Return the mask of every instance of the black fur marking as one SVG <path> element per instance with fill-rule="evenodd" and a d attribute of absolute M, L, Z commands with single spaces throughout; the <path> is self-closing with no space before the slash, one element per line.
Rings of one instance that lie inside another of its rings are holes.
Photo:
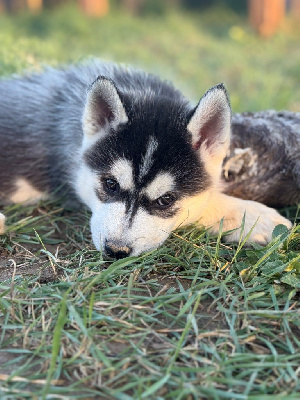
<path fill-rule="evenodd" d="M 196 194 L 207 188 L 210 184 L 208 175 L 196 151 L 191 147 L 191 139 L 186 127 L 190 110 L 188 104 L 180 99 L 163 96 L 151 92 L 139 97 L 132 98 L 127 94 L 120 94 L 129 119 L 127 124 L 98 141 L 92 148 L 87 151 L 84 158 L 88 165 L 96 172 L 109 171 L 114 162 L 119 158 L 124 158 L 132 162 L 135 187 L 137 192 L 148 185 L 159 173 L 168 172 L 174 177 L 176 191 L 179 197 L 183 197 Z M 150 170 L 140 180 L 140 169 L 143 164 L 143 158 L 146 154 L 148 142 L 151 137 L 158 141 L 158 146 L 153 155 L 153 160 Z"/>
<path fill-rule="evenodd" d="M 151 201 L 147 196 L 138 194 L 139 193 L 133 193 L 129 191 L 122 190 L 118 193 L 114 195 L 110 195 L 107 193 L 100 187 L 100 188 L 95 189 L 96 194 L 100 201 L 107 203 L 121 202 L 125 204 L 125 211 L 127 215 L 131 224 L 133 221 L 134 217 L 140 208 L 144 209 L 147 212 L 151 215 L 157 216 L 161 218 L 168 218 L 172 217 L 176 214 L 179 209 L 174 202 L 171 207 L 165 208 L 160 207 L 155 201 Z"/>
<path fill-rule="evenodd" d="M 175 216 L 179 209 L 176 205 L 175 201 L 171 206 L 167 208 L 163 208 L 161 207 L 154 201 L 149 200 L 147 196 L 142 196 L 141 201 L 141 206 L 145 208 L 148 212 L 150 215 L 154 215 L 163 218 L 169 218 Z"/>

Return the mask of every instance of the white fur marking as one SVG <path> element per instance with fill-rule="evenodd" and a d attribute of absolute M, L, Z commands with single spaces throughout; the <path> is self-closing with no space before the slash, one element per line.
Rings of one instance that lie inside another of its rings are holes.
<path fill-rule="evenodd" d="M 85 151 L 95 145 L 97 141 L 102 140 L 109 134 L 109 127 L 107 123 L 106 126 L 102 129 L 92 135 L 84 135 L 82 141 L 81 155 L 82 153 L 83 155 Z M 87 129 L 89 128 L 85 128 L 83 129 Z"/>
<path fill-rule="evenodd" d="M 6 233 L 5 232 L 5 217 L 1 212 L 0 214 L 0 234 Z"/>
<path fill-rule="evenodd" d="M 148 197 L 152 200 L 154 200 L 158 198 L 167 192 L 173 190 L 175 185 L 174 178 L 170 173 L 164 172 L 166 173 L 161 173 L 156 176 L 153 180 L 144 190 L 144 191 Z"/>
<path fill-rule="evenodd" d="M 96 208 L 99 201 L 95 192 L 95 190 L 100 184 L 97 174 L 88 167 L 86 165 L 82 164 L 78 170 L 75 183 L 76 191 L 81 200 L 88 205 L 91 209 Z"/>
<path fill-rule="evenodd" d="M 158 143 L 156 139 L 154 137 L 150 137 L 148 142 L 147 149 L 145 155 L 142 160 L 142 164 L 140 167 L 139 180 L 143 180 L 141 179 L 146 176 L 150 169 L 153 163 L 153 156 L 158 147 Z"/>
<path fill-rule="evenodd" d="M 132 163 L 128 160 L 124 158 L 116 161 L 114 163 L 111 170 L 112 175 L 114 176 L 120 185 L 121 189 L 126 190 L 134 190 L 133 171 Z"/>
<path fill-rule="evenodd" d="M 91 227 L 93 239 L 96 248 L 100 250 L 105 247 L 105 241 L 117 242 L 121 246 L 126 246 L 132 248 L 132 255 L 137 255 L 157 247 L 164 242 L 169 235 L 171 231 L 175 228 L 176 218 L 165 219 L 157 216 L 153 216 L 144 210 L 139 208 L 133 220 L 132 225 L 129 225 L 126 213 L 125 204 L 120 202 L 113 203 L 103 203 L 99 210 L 93 213 L 91 220 Z"/>
<path fill-rule="evenodd" d="M 19 178 L 15 183 L 16 188 L 17 188 L 15 192 L 10 196 L 9 200 L 14 203 L 27 203 L 27 204 L 36 202 L 47 197 L 46 193 L 41 192 L 36 189 L 32 186 L 31 186 L 29 182 L 22 178 Z"/>

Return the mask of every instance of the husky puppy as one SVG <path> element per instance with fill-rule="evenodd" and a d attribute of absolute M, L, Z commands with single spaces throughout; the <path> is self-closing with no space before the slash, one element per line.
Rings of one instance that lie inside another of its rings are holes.
<path fill-rule="evenodd" d="M 248 242 L 267 244 L 276 225 L 283 224 L 290 228 L 292 224 L 274 210 L 256 202 L 238 199 L 221 193 L 219 184 L 223 160 L 229 147 L 231 126 L 231 111 L 228 96 L 223 84 L 216 85 L 206 92 L 196 107 L 171 85 L 152 75 L 111 64 L 94 62 L 93 64 L 57 70 L 48 69 L 43 74 L 0 80 L 0 203 L 32 202 L 45 197 L 63 187 L 67 188 L 69 198 L 76 196 L 92 210 L 91 229 L 95 247 L 107 255 L 119 258 L 138 254 L 157 247 L 164 242 L 174 228 L 194 223 L 209 227 L 214 234 L 218 233 L 221 219 L 224 231 L 230 231 L 224 239 L 235 242 L 249 234 Z M 4 217 L 1 213 L 0 230 L 4 232 Z M 244 228 L 240 228 L 245 215 Z"/>

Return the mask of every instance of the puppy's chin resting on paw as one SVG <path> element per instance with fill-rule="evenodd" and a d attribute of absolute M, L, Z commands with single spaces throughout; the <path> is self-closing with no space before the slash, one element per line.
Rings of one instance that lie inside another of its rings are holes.
<path fill-rule="evenodd" d="M 6 233 L 5 232 L 5 217 L 1 212 L 0 214 L 0 234 Z"/>
<path fill-rule="evenodd" d="M 0 197 L 7 203 L 33 203 L 52 193 L 59 197 L 63 194 L 68 198 L 76 197 L 92 211 L 91 227 L 94 244 L 97 249 L 118 258 L 129 255 L 134 256 L 159 247 L 174 229 L 183 225 L 198 223 L 207 227 L 216 235 L 223 219 L 223 232 L 230 231 L 225 237 L 226 241 L 236 242 L 247 237 L 247 243 L 267 244 L 271 240 L 274 227 L 280 223 L 290 228 L 292 224 L 273 210 L 253 201 L 242 200 L 222 193 L 220 183 L 223 161 L 228 153 L 231 137 L 231 109 L 228 94 L 223 84 L 218 84 L 207 91 L 196 105 L 191 103 L 169 83 L 162 81 L 157 77 L 139 71 L 96 61 L 91 63 L 58 70 L 48 69 L 40 74 L 0 80 Z M 5 232 L 5 217 L 0 212 L 0 234 Z"/>

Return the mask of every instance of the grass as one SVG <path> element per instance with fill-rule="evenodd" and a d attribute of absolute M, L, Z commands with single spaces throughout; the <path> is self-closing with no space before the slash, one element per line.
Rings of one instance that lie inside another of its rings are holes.
<path fill-rule="evenodd" d="M 289 233 L 279 227 L 275 229 L 272 242 L 266 247 L 246 248 L 222 244 L 219 237 L 212 237 L 203 229 L 191 228 L 175 232 L 159 250 L 137 257 L 111 262 L 105 261 L 92 245 L 88 224 L 88 211 L 63 210 L 59 202 L 49 200 L 32 207 L 10 206 L 6 209 L 9 227 L 7 235 L 0 237 L 0 399 L 136 399 L 299 399 L 300 329 L 299 295 L 300 281 L 300 237 L 299 226 Z M 219 10 L 194 16 L 173 11 L 163 19 L 146 17 L 141 20 L 119 13 L 100 21 L 81 19 L 72 7 L 55 11 L 55 15 L 0 17 L 1 69 L 3 75 L 79 59 L 92 55 L 104 54 L 106 58 L 133 63 L 172 79 L 195 98 L 217 81 L 224 80 L 228 83 L 235 110 L 250 110 L 270 107 L 295 109 L 299 101 L 299 64 L 298 27 L 291 31 L 286 26 L 282 33 L 267 41 L 260 41 L 235 15 Z M 282 210 L 292 220 L 298 221 L 297 208 Z M 281 56 L 291 51 L 294 57 Z"/>
<path fill-rule="evenodd" d="M 166 398 L 267 399 L 276 394 L 278 398 L 297 399 L 299 389 L 299 330 L 298 287 L 299 253 L 297 249 L 300 235 L 295 231 L 291 236 L 278 228 L 272 243 L 265 248 L 236 250 L 207 235 L 204 230 L 191 229 L 175 233 L 162 248 L 150 254 L 108 263 L 102 260 L 91 244 L 88 232 L 82 237 L 88 223 L 87 215 L 67 214 L 50 202 L 37 208 L 35 217 L 30 217 L 33 209 L 15 208 L 13 218 L 22 212 L 26 219 L 12 226 L 11 233 L 2 239 L 2 249 L 7 248 L 6 267 L 12 278 L 1 281 L 1 349 L 6 361 L 0 366 L 1 394 L 4 398 L 103 398 Z M 47 236 L 48 227 L 53 226 L 53 232 Z M 61 231 L 66 236 L 61 240 Z"/>
<path fill-rule="evenodd" d="M 245 20 L 222 8 L 201 14 L 180 13 L 172 10 L 163 17 L 152 17 L 134 18 L 119 10 L 111 13 L 108 17 L 98 20 L 84 18 L 72 7 L 65 7 L 40 15 L 0 16 L 0 69 L 2 74 L 19 73 L 26 69 L 37 69 L 46 64 L 56 65 L 69 62 L 76 62 L 88 57 L 93 56 L 138 66 L 173 81 L 188 96 L 197 101 L 208 88 L 220 82 L 226 82 L 234 111 L 251 111 L 271 108 L 298 111 L 300 106 L 300 54 L 299 43 L 300 29 L 298 23 L 288 20 L 280 33 L 268 40 L 262 40 L 253 33 Z"/>

